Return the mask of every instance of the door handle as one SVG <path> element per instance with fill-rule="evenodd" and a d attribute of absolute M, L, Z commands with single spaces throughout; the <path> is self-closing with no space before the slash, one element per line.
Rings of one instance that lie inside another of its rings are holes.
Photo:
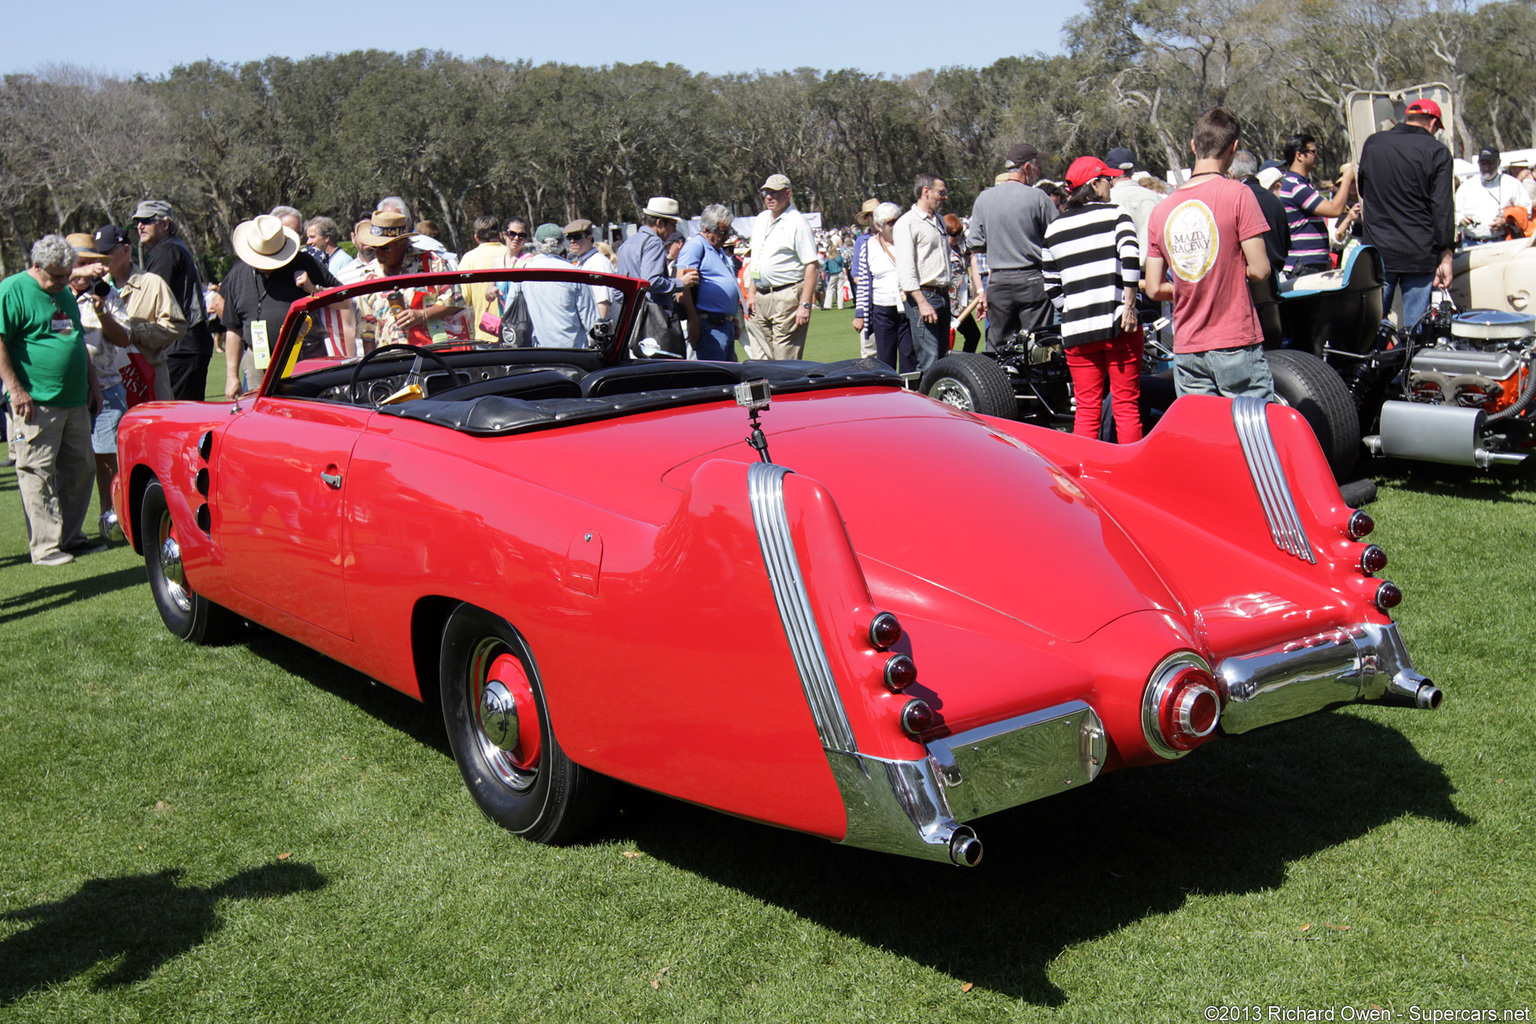
<path fill-rule="evenodd" d="M 342 482 L 342 475 L 338 473 L 333 473 L 322 471 L 320 475 L 323 482 L 330 488 L 334 490 L 340 490 Z"/>

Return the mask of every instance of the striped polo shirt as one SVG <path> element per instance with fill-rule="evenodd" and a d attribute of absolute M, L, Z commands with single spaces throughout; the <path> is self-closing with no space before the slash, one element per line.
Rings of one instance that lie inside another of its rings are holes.
<path fill-rule="evenodd" d="M 1329 264 L 1329 245 L 1326 222 L 1314 212 L 1324 199 L 1306 180 L 1293 171 L 1287 170 L 1280 179 L 1279 196 L 1286 209 L 1291 245 L 1284 268 L 1286 273 L 1293 274 L 1300 263 Z"/>

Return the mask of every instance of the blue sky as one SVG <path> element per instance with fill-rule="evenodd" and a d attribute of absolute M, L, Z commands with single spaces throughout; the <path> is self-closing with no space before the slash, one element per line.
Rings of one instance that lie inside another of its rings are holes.
<path fill-rule="evenodd" d="M 175 65 L 206 58 L 234 63 L 275 55 L 294 57 L 371 48 L 400 51 L 422 48 L 475 56 L 594 65 L 651 60 L 715 74 L 807 66 L 823 70 L 855 67 L 873 74 L 899 75 L 949 65 L 986 66 L 1005 56 L 1061 52 L 1061 24 L 1082 8 L 1078 1 L 1021 0 L 1015 4 L 962 6 L 913 0 L 676 5 L 602 0 L 485 0 L 345 2 L 274 0 L 251 3 L 152 0 L 126 5 L 85 0 L 56 8 L 39 3 L 15 4 L 5 20 L 12 40 L 0 62 L 3 73 L 31 71 L 53 63 L 71 63 L 113 75 L 161 75 Z M 960 10 L 970 13 L 968 24 L 955 19 Z M 688 9 L 688 14 L 657 14 L 668 9 Z"/>

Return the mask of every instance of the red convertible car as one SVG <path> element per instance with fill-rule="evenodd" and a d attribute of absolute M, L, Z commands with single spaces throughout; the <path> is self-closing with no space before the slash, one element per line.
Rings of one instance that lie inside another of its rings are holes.
<path fill-rule="evenodd" d="M 1143 441 L 1122 447 L 962 411 L 910 390 L 878 363 L 720 363 L 628 357 L 644 347 L 639 281 L 546 269 L 396 278 L 319 293 L 291 310 L 259 388 L 233 403 L 141 404 L 121 421 L 115 503 L 167 627 L 190 642 L 215 642 L 246 619 L 277 631 L 411 696 L 440 703 L 451 745 L 473 799 L 494 822 L 538 842 L 568 841 L 594 818 L 613 779 L 730 813 L 857 846 L 971 866 L 981 857 L 977 818 L 1092 782 L 1102 771 L 1177 760 L 1208 741 L 1361 700 L 1435 708 L 1441 692 L 1415 671 L 1389 611 L 1399 600 L 1366 514 L 1346 507 L 1312 432 L 1293 410 L 1252 400 L 1182 399 Z M 377 347 L 361 358 L 327 356 L 314 335 L 348 309 L 347 345 L 381 327 L 380 292 L 496 278 L 526 296 L 534 336 L 522 347 L 455 342 Z"/>

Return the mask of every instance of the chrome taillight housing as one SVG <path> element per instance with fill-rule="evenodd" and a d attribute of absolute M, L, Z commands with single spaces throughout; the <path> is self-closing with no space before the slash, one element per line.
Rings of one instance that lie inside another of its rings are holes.
<path fill-rule="evenodd" d="M 1193 652 L 1178 652 L 1165 659 L 1153 672 L 1144 691 L 1141 716 L 1144 736 L 1150 748 L 1160 756 L 1170 759 L 1181 757 L 1211 736 L 1219 724 L 1222 706 L 1221 688 L 1204 659 Z"/>
<path fill-rule="evenodd" d="M 901 692 L 916 682 L 917 674 L 915 663 L 912 658 L 904 654 L 894 654 L 886 661 L 883 674 L 883 682 L 888 689 L 895 693 Z"/>
<path fill-rule="evenodd" d="M 1371 533 L 1374 529 L 1375 524 L 1373 518 L 1367 513 L 1361 510 L 1356 510 L 1349 518 L 1346 529 L 1350 539 L 1354 541 L 1360 540 Z"/>
<path fill-rule="evenodd" d="M 1402 592 L 1392 581 L 1383 581 L 1377 589 L 1375 597 L 1375 603 L 1378 609 L 1384 613 L 1397 606 L 1402 600 Z"/>
<path fill-rule="evenodd" d="M 1362 553 L 1359 564 L 1362 572 L 1367 575 L 1372 575 L 1386 567 L 1388 560 L 1385 551 L 1377 545 L 1371 544 L 1366 547 Z"/>
<path fill-rule="evenodd" d="M 924 701 L 920 699 L 911 699 L 903 706 L 900 717 L 900 723 L 903 731 L 913 738 L 918 738 L 925 732 L 933 726 L 935 719 L 932 708 Z"/>
<path fill-rule="evenodd" d="M 887 650 L 901 640 L 903 631 L 895 615 L 888 612 L 883 612 L 876 615 L 871 621 L 868 632 L 870 643 L 879 650 Z"/>

